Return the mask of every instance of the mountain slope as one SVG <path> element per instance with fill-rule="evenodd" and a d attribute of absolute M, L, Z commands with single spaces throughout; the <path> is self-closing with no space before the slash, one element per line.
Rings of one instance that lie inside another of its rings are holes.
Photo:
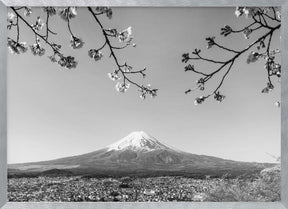
<path fill-rule="evenodd" d="M 131 175 L 178 175 L 199 176 L 208 175 L 217 176 L 225 173 L 229 173 L 233 175 L 239 175 L 245 173 L 250 173 L 257 172 L 272 165 L 268 164 L 250 163 L 240 162 L 202 155 L 197 155 L 174 149 L 169 146 L 162 143 L 155 138 L 142 131 L 137 132 L 133 132 L 120 140 L 102 149 L 89 153 L 77 156 L 68 157 L 49 161 L 30 163 L 9 165 L 8 173 L 11 175 L 33 174 L 38 175 L 50 173 L 54 170 L 60 173 L 70 173 L 74 175 L 116 176 Z"/>

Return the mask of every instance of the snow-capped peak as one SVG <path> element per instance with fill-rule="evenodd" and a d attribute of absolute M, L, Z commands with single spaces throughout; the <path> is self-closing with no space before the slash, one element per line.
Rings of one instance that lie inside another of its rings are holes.
<path fill-rule="evenodd" d="M 129 134 L 129 135 L 114 143 L 107 147 L 108 149 L 108 151 L 113 150 L 119 150 L 130 149 L 136 151 L 150 151 L 160 149 L 167 149 L 168 147 L 159 142 L 157 139 L 149 135 L 143 131 L 136 131 Z"/>

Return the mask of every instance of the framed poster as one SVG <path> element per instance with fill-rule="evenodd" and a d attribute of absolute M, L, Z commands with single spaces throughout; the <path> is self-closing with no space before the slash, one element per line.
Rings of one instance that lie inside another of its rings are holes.
<path fill-rule="evenodd" d="M 1 95 L 1 179 L 1 203 L 4 208 L 64 208 L 104 208 L 178 207 L 201 208 L 287 208 L 287 162 L 287 138 L 285 72 L 287 50 L 284 44 L 286 37 L 287 6 L 283 1 L 233 2 L 184 2 L 106 2 L 72 2 L 54 2 L 50 4 L 5 2 L 1 8 Z"/>

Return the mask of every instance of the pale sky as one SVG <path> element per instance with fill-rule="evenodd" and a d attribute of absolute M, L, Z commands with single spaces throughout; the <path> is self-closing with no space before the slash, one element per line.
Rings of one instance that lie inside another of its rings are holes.
<path fill-rule="evenodd" d="M 116 67 L 109 55 L 107 49 L 103 51 L 104 56 L 101 61 L 95 62 L 87 55 L 88 49 L 100 47 L 103 43 L 103 38 L 96 23 L 86 8 L 79 8 L 77 17 L 71 20 L 71 26 L 76 36 L 83 38 L 85 45 L 81 50 L 74 50 L 69 47 L 70 36 L 65 22 L 57 16 L 51 18 L 51 28 L 59 34 L 54 41 L 62 44 L 65 55 L 74 55 L 79 62 L 75 70 L 66 70 L 49 61 L 50 50 L 46 45 L 47 53 L 42 57 L 35 57 L 29 52 L 22 55 L 13 55 L 8 52 L 8 163 L 17 163 L 47 160 L 86 153 L 103 148 L 126 136 L 133 131 L 143 130 L 156 138 L 160 141 L 184 151 L 242 161 L 276 162 L 268 153 L 280 157 L 280 109 L 273 104 L 280 99 L 280 84 L 275 81 L 276 89 L 269 94 L 261 94 L 261 90 L 265 87 L 267 79 L 263 61 L 246 65 L 247 53 L 237 61 L 220 91 L 227 97 L 220 105 L 213 99 L 206 100 L 204 104 L 195 106 L 194 99 L 204 93 L 197 91 L 185 96 L 184 91 L 195 86 L 195 81 L 200 77 L 190 72 L 184 72 L 185 64 L 181 62 L 181 55 L 185 52 L 190 52 L 197 48 L 205 49 L 207 44 L 205 37 L 216 35 L 216 40 L 235 49 L 241 49 L 256 36 L 251 35 L 251 40 L 246 40 L 242 34 L 225 38 L 220 35 L 220 28 L 227 24 L 236 29 L 248 23 L 246 17 L 238 18 L 233 14 L 236 8 L 113 8 L 113 18 L 100 17 L 104 26 L 108 28 L 116 27 L 120 31 L 132 25 L 132 33 L 137 47 L 116 51 L 120 62 L 126 62 L 136 69 L 147 67 L 147 76 L 144 80 L 135 74 L 136 81 L 159 89 L 159 95 L 154 99 L 141 100 L 136 88 L 132 86 L 124 95 L 115 90 L 115 81 L 111 81 L 106 75 Z M 20 40 L 32 44 L 34 40 L 33 34 L 20 23 Z M 225 59 L 228 55 L 212 47 L 209 51 L 204 50 L 205 55 L 219 59 Z M 199 70 L 217 67 L 201 62 L 190 62 Z M 272 42 L 272 48 L 279 48 L 279 31 Z M 33 24 L 40 13 L 36 11 L 28 20 Z M 216 80 L 210 83 L 214 88 L 217 84 Z M 13 32 L 8 36 L 15 37 Z"/>

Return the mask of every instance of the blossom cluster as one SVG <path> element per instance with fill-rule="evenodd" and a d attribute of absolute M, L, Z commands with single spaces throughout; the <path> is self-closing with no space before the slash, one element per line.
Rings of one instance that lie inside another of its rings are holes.
<path fill-rule="evenodd" d="M 115 29 L 109 29 L 105 30 L 106 34 L 109 36 L 116 38 L 118 38 L 120 42 L 126 42 L 127 44 L 131 44 L 132 40 L 133 40 L 132 33 L 132 28 L 130 25 L 129 27 L 121 32 L 119 32 Z"/>
<path fill-rule="evenodd" d="M 123 69 L 122 67 L 122 71 L 125 73 L 128 73 L 132 71 L 133 67 L 129 65 L 126 63 L 125 62 Z"/>
<path fill-rule="evenodd" d="M 56 15 L 56 9 L 53 7 L 43 7 L 43 11 L 47 13 L 47 14 L 51 16 Z"/>
<path fill-rule="evenodd" d="M 249 28 L 245 28 L 243 32 L 245 39 L 249 39 L 250 38 L 250 34 L 254 31 L 253 30 Z"/>
<path fill-rule="evenodd" d="M 221 94 L 220 94 L 219 90 L 218 92 L 215 92 L 214 97 L 214 99 L 220 103 L 221 102 L 225 99 L 226 96 L 225 96 Z"/>
<path fill-rule="evenodd" d="M 62 67 L 66 67 L 64 68 L 69 69 L 76 68 L 76 67 L 78 63 L 76 62 L 74 57 L 70 56 L 65 57 L 65 56 L 62 55 L 60 58 L 60 61 L 59 59 L 58 64 Z"/>
<path fill-rule="evenodd" d="M 7 19 L 7 29 L 10 30 L 14 24 L 14 22 L 16 19 L 16 15 L 14 13 L 8 12 Z"/>
<path fill-rule="evenodd" d="M 24 10 L 24 16 L 25 16 L 29 17 L 32 13 L 32 9 L 28 7 L 25 7 Z"/>
<path fill-rule="evenodd" d="M 7 46 L 8 44 L 8 48 L 12 54 L 18 54 L 25 53 L 28 49 L 27 45 L 26 47 L 26 42 L 23 42 L 19 43 L 9 38 L 8 41 Z"/>
<path fill-rule="evenodd" d="M 261 10 L 261 8 L 257 7 L 237 7 L 235 13 L 236 16 L 239 17 L 243 15 L 243 14 L 247 17 L 245 18 L 250 18 L 255 16 L 256 15 L 260 13 L 266 13 L 268 12 L 267 8 L 266 10 Z"/>
<path fill-rule="evenodd" d="M 111 73 L 108 73 L 108 77 L 113 81 L 115 81 L 121 79 L 121 77 L 119 76 L 117 71 L 115 71 Z"/>
<path fill-rule="evenodd" d="M 66 7 L 68 8 L 61 9 L 59 13 L 60 16 L 63 20 L 68 21 L 71 19 L 76 17 L 77 13 L 77 8 L 75 7 Z"/>
<path fill-rule="evenodd" d="M 265 68 L 267 69 L 269 76 L 273 76 L 274 75 L 280 78 L 281 76 L 281 65 L 279 63 L 275 63 L 274 59 L 275 57 L 273 56 L 268 57 L 266 58 L 267 62 L 265 64 Z"/>
<path fill-rule="evenodd" d="M 38 31 L 42 29 L 45 23 L 43 21 L 40 17 L 37 17 L 36 23 L 31 25 L 33 29 L 33 30 Z"/>
<path fill-rule="evenodd" d="M 33 55 L 43 56 L 45 53 L 45 49 L 41 46 L 39 38 L 37 38 L 36 41 L 37 42 L 31 45 L 30 46 L 31 51 Z"/>
<path fill-rule="evenodd" d="M 59 64 L 62 67 L 69 69 L 76 68 L 78 63 L 73 56 L 65 56 L 60 52 L 61 46 L 48 40 L 48 33 L 57 34 L 49 29 L 48 22 L 48 17 L 58 14 L 61 18 L 67 22 L 69 31 L 71 35 L 70 43 L 70 47 L 74 49 L 79 49 L 84 46 L 84 42 L 81 38 L 74 36 L 71 30 L 69 21 L 77 16 L 77 7 L 69 7 L 57 9 L 57 10 L 53 7 L 42 7 L 43 13 L 47 13 L 47 18 L 46 22 L 47 26 L 46 31 L 46 36 L 39 33 L 45 24 L 45 22 L 38 16 L 35 24 L 27 25 L 33 30 L 36 40 L 34 43 L 29 46 L 33 55 L 38 56 L 43 56 L 47 51 L 41 46 L 40 39 L 52 48 L 53 54 L 48 57 L 51 62 Z M 119 69 L 111 73 L 108 73 L 109 78 L 114 81 L 122 79 L 118 74 L 120 72 L 123 76 L 123 82 L 118 82 L 115 87 L 117 91 L 123 93 L 127 91 L 132 83 L 141 89 L 142 98 L 149 94 L 153 97 L 156 96 L 157 89 L 151 89 L 149 85 L 148 87 L 141 86 L 128 79 L 125 74 L 137 73 L 141 74 L 144 79 L 145 75 L 144 73 L 145 69 L 137 71 L 133 71 L 133 67 L 127 64 L 126 62 L 122 65 L 119 64 L 113 50 L 116 49 L 123 49 L 129 45 L 132 45 L 132 28 L 131 26 L 122 31 L 117 31 L 117 29 L 104 29 L 100 23 L 106 40 L 103 46 L 97 49 L 90 49 L 88 52 L 88 56 L 94 60 L 97 61 L 101 60 L 103 56 L 102 49 L 107 45 L 109 45 L 111 53 L 116 60 L 116 64 Z M 24 10 L 24 16 L 30 16 L 32 12 L 31 8 L 26 7 L 22 7 L 13 11 L 15 13 L 9 12 L 7 17 L 8 29 L 10 29 L 14 26 L 19 27 L 18 23 L 19 17 L 23 20 L 21 16 L 18 12 L 18 10 Z M 8 37 L 8 47 L 11 52 L 15 54 L 25 53 L 28 49 L 25 42 L 19 42 L 19 32 L 16 41 Z M 105 13 L 108 18 L 112 19 L 112 9 L 108 7 L 96 7 L 95 9 L 97 13 L 93 13 L 94 17 Z M 124 46 L 118 47 L 112 46 L 108 38 L 111 37 L 119 40 L 119 42 L 124 44 Z M 134 48 L 137 45 L 133 43 Z M 29 22 L 23 21 L 27 24 Z"/>
<path fill-rule="evenodd" d="M 108 7 L 96 7 L 95 10 L 101 14 L 106 14 L 106 15 L 110 20 L 112 17 L 112 13 L 113 15 L 112 9 Z"/>
<path fill-rule="evenodd" d="M 268 93 L 270 92 L 274 89 L 274 85 L 270 82 L 268 82 L 266 87 L 260 92 L 264 93 Z"/>
<path fill-rule="evenodd" d="M 79 49 L 83 47 L 84 43 L 81 38 L 75 37 L 76 36 L 71 36 L 70 45 L 73 49 Z"/>
<path fill-rule="evenodd" d="M 50 62 L 57 63 L 60 65 L 60 66 L 65 68 L 68 69 L 76 68 L 78 63 L 79 62 L 75 61 L 75 58 L 71 56 L 69 56 L 65 57 L 65 56 L 57 51 L 54 52 L 54 55 L 48 56 L 48 58 L 52 61 Z"/>
<path fill-rule="evenodd" d="M 246 61 L 248 65 L 249 64 L 255 62 L 260 58 L 258 57 L 262 57 L 260 56 L 262 55 L 257 52 L 252 51 L 248 56 Z"/>
<path fill-rule="evenodd" d="M 95 60 L 96 61 L 102 60 L 101 59 L 103 56 L 102 52 L 99 50 L 94 49 L 90 49 L 88 52 L 89 57 Z"/>
<path fill-rule="evenodd" d="M 152 89 L 150 84 L 148 84 L 147 87 L 146 87 L 142 85 L 142 86 L 139 90 L 141 94 L 140 93 L 140 98 L 143 99 L 144 99 L 148 96 L 146 95 L 150 95 L 153 99 L 154 98 L 158 95 L 157 94 L 158 89 Z"/>
<path fill-rule="evenodd" d="M 130 84 L 128 83 L 122 82 L 124 83 L 118 82 L 117 82 L 116 86 L 115 86 L 117 91 L 123 93 L 125 93 L 128 89 L 130 86 Z"/>
<path fill-rule="evenodd" d="M 201 97 L 197 97 L 194 102 L 195 106 L 196 105 L 202 104 L 205 100 L 205 97 L 203 96 L 199 96 Z"/>

